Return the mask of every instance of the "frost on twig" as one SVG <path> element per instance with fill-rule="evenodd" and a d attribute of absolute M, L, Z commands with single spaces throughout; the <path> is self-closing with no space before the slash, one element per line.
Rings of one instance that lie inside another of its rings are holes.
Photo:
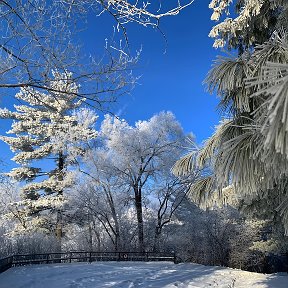
<path fill-rule="evenodd" d="M 195 0 L 183 1 L 179 0 L 175 2 L 174 8 L 169 8 L 165 11 L 162 7 L 161 0 L 158 5 L 154 3 L 153 4 L 148 1 L 143 2 L 141 1 L 114 0 L 103 1 L 101 0 L 96 2 L 100 3 L 104 7 L 100 14 L 107 11 L 116 19 L 119 25 L 124 25 L 130 22 L 135 22 L 141 25 L 146 26 L 158 26 L 160 19 L 164 17 L 177 15 L 184 9 L 191 5 Z"/>

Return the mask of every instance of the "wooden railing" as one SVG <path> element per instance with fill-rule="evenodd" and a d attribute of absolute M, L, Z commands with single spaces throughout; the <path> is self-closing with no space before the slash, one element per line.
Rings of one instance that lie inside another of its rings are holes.
<path fill-rule="evenodd" d="M 0 273 L 1 273 L 12 267 L 13 260 L 13 256 L 9 256 L 11 257 L 8 257 L 0 259 Z"/>
<path fill-rule="evenodd" d="M 54 253 L 32 254 L 15 255 L 1 259 L 0 260 L 0 273 L 5 271 L 10 268 L 16 266 L 38 264 L 61 263 L 85 262 L 106 261 L 171 261 L 176 262 L 175 253 L 164 253 L 142 252 L 97 252 L 75 251 L 70 252 Z"/>

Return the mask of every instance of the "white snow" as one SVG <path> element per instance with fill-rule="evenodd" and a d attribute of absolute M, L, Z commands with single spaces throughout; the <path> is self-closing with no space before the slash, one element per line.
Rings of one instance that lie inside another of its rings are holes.
<path fill-rule="evenodd" d="M 0 288 L 80 288 L 115 287 L 119 288 L 146 287 L 151 287 L 155 288 L 159 287 L 204 288 L 210 287 L 237 288 L 264 288 L 268 287 L 275 288 L 288 288 L 288 273 L 266 275 L 227 268 L 206 266 L 188 263 L 180 264 L 152 262 L 148 263 L 140 262 L 95 262 L 91 264 L 87 263 L 57 264 L 37 265 L 22 267 L 15 267 L 8 270 L 0 275 Z"/>

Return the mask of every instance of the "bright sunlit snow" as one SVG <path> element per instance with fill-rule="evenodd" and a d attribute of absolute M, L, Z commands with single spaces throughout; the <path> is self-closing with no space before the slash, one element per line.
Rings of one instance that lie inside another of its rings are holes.
<path fill-rule="evenodd" d="M 268 287 L 275 288 L 288 288 L 288 276 L 286 273 L 282 275 L 276 274 L 267 275 L 226 268 L 206 266 L 187 263 L 183 264 L 163 263 L 123 262 L 96 262 L 91 264 L 65 264 L 37 265 L 12 268 L 1 274 L 0 275 L 0 288 L 45 288 L 78 288 L 115 287 L 119 288 L 130 287 L 170 287 L 205 288 L 209 287 L 238 288 L 264 288 Z"/>

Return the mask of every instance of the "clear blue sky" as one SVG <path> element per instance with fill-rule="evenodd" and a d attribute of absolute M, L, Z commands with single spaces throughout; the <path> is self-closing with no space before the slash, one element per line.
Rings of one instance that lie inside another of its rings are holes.
<path fill-rule="evenodd" d="M 213 40 L 207 36 L 214 23 L 210 20 L 211 11 L 208 7 L 210 0 L 196 0 L 191 6 L 176 16 L 162 19 L 161 28 L 166 35 L 167 43 L 161 34 L 155 29 L 141 27 L 136 24 L 129 24 L 127 28 L 131 50 L 142 48 L 141 59 L 133 74 L 141 77 L 131 95 L 123 97 L 114 108 L 115 113 L 122 111 L 121 116 L 131 124 L 138 120 L 146 120 L 161 111 L 168 110 L 174 113 L 186 132 L 193 132 L 196 137 L 196 141 L 200 143 L 211 135 L 220 118 L 216 108 L 218 101 L 215 96 L 209 95 L 202 84 L 215 56 L 221 52 L 212 48 Z M 105 43 L 105 37 L 109 38 L 113 30 L 111 25 L 115 24 L 109 16 L 97 17 L 90 15 L 88 21 L 89 29 L 82 33 L 79 42 L 84 41 L 83 49 L 87 49 L 87 54 L 95 49 L 100 51 Z M 5 143 L 0 143 L 1 159 L 9 160 L 13 155 Z M 0 130 L 2 136 L 9 128 L 8 123 L 1 119 Z M 12 105 L 6 97 L 1 101 L 1 106 Z"/>

